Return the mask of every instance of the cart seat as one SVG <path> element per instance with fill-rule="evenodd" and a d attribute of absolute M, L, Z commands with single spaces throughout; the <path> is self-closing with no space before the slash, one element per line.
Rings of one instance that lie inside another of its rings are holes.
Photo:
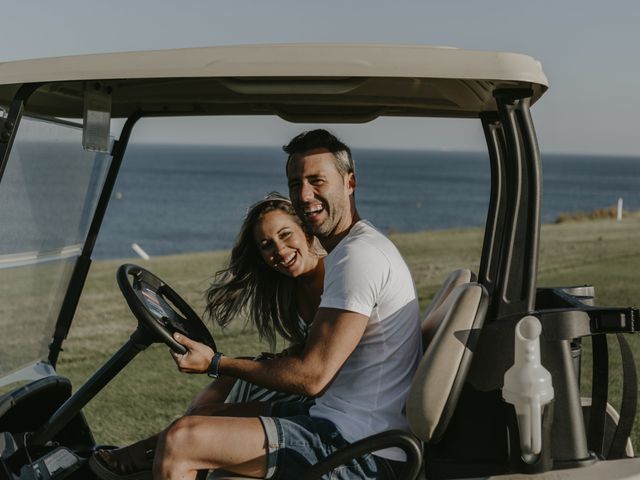
<path fill-rule="evenodd" d="M 442 318 L 433 330 L 431 339 L 428 343 L 413 380 L 407 403 L 407 418 L 413 433 L 425 443 L 437 442 L 444 432 L 454 411 L 470 366 L 484 320 L 489 300 L 488 293 L 484 286 L 477 283 L 462 283 L 453 289 L 439 308 L 442 312 Z"/>

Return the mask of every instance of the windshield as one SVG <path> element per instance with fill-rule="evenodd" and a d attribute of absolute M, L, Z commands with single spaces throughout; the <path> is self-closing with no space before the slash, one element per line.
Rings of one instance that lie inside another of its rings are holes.
<path fill-rule="evenodd" d="M 48 357 L 48 347 L 76 259 L 80 255 L 111 157 L 105 154 L 84 151 L 82 147 L 82 127 L 68 122 L 43 120 L 23 117 L 3 176 L 0 180 L 0 378 L 18 372 L 0 383 L 5 384 L 19 377 L 26 380 L 42 375 L 43 369 L 37 363 Z"/>

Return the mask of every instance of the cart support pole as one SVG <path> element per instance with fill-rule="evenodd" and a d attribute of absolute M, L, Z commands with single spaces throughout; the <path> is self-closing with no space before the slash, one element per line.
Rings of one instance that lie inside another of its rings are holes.
<path fill-rule="evenodd" d="M 504 211 L 503 228 L 499 242 L 500 248 L 492 262 L 497 263 L 497 274 L 495 288 L 492 293 L 489 318 L 498 318 L 517 313 L 529 313 L 535 309 L 535 302 L 540 222 L 541 190 L 541 175 L 539 151 L 529 109 L 532 92 L 528 90 L 501 90 L 494 93 L 498 106 L 499 115 L 506 141 L 505 182 L 506 204 Z"/>
<path fill-rule="evenodd" d="M 506 205 L 506 189 L 505 170 L 506 144 L 503 128 L 496 112 L 486 112 L 480 115 L 489 153 L 491 177 L 491 188 L 482 253 L 479 272 L 479 283 L 484 285 L 490 295 L 494 292 L 499 263 L 499 257 L 503 235 L 503 229 Z"/>

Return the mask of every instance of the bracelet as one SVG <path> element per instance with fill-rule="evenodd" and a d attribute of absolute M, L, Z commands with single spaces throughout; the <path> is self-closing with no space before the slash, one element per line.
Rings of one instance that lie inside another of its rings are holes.
<path fill-rule="evenodd" d="M 206 372 L 209 377 L 216 379 L 220 377 L 219 367 L 221 358 L 224 354 L 220 352 L 216 352 L 213 357 L 209 366 Z"/>

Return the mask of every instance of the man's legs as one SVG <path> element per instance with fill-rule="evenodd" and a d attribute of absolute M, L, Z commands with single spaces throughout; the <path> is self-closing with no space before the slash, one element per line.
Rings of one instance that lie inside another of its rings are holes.
<path fill-rule="evenodd" d="M 261 478 L 267 474 L 267 443 L 263 425 L 259 418 L 212 417 L 186 416 L 179 419 L 160 435 L 153 468 L 153 477 L 159 479 L 195 479 L 198 470 L 213 469 L 223 469 L 237 474 Z"/>
<path fill-rule="evenodd" d="M 198 470 L 220 469 L 241 475 L 262 478 L 277 472 L 278 478 L 297 479 L 303 478 L 309 467 L 349 444 L 339 432 L 335 424 L 327 420 L 311 417 L 303 414 L 294 416 L 249 418 L 186 416 L 176 421 L 160 437 L 153 472 L 154 479 L 195 479 Z M 378 459 L 369 453 L 334 470 L 331 477 L 342 480 L 400 479 L 404 464 L 391 465 L 388 460 Z"/>

